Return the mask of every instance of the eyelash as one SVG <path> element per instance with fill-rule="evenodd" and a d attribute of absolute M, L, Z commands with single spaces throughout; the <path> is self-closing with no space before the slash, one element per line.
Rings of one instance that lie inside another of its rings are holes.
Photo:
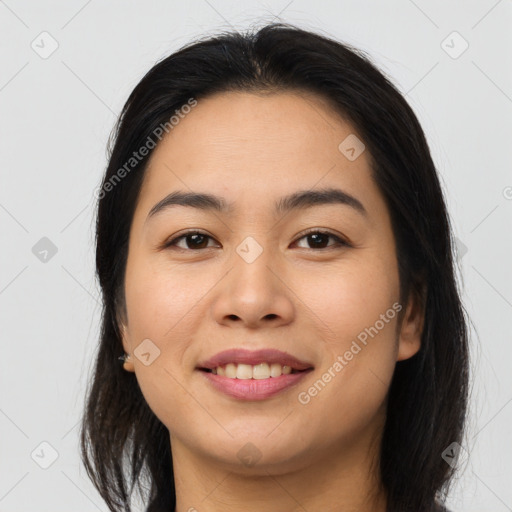
<path fill-rule="evenodd" d="M 317 234 L 326 235 L 332 238 L 336 241 L 336 244 L 319 249 L 313 249 L 315 248 L 308 249 L 316 252 L 329 250 L 338 247 L 351 247 L 351 245 L 340 237 L 329 231 L 321 230 L 313 228 L 300 236 L 300 237 L 296 239 L 294 243 L 312 234 Z M 161 249 L 167 249 L 176 246 L 176 242 L 181 239 L 191 235 L 202 235 L 211 239 L 214 238 L 203 232 L 195 230 L 190 230 L 164 243 Z M 177 247 L 178 250 L 199 252 L 199 251 L 211 248 L 212 247 L 208 247 L 200 249 L 192 249 Z"/>

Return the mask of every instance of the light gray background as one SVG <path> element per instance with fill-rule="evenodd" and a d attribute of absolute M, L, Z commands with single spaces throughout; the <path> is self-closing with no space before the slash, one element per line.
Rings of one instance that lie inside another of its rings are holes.
<path fill-rule="evenodd" d="M 258 1 L 193 0 L 189 2 L 153 1 L 0 1 L 0 159 L 1 176 L 0 199 L 1 246 L 0 257 L 1 380 L 0 415 L 0 511 L 81 511 L 108 510 L 86 477 L 78 456 L 78 424 L 99 330 L 99 294 L 94 275 L 94 191 L 106 166 L 106 141 L 117 115 L 131 90 L 155 62 L 194 38 L 232 27 L 239 29 L 277 19 L 315 30 L 366 50 L 403 92 L 421 121 L 443 181 L 459 245 L 465 304 L 474 325 L 471 336 L 473 359 L 471 421 L 465 448 L 471 455 L 453 490 L 450 504 L 454 512 L 512 511 L 512 336 L 512 234 L 512 179 L 510 149 L 512 141 L 512 1 L 429 2 L 425 0 L 310 2 L 304 0 Z M 31 250 L 42 237 L 50 238 L 58 252 L 41 262 Z M 30 45 L 42 52 L 52 48 L 46 30 L 59 46 L 49 58 L 42 58 Z M 470 47 L 454 59 L 465 43 L 451 33 L 456 30 Z M 47 470 L 39 466 L 50 461 L 54 449 L 59 456 Z"/>

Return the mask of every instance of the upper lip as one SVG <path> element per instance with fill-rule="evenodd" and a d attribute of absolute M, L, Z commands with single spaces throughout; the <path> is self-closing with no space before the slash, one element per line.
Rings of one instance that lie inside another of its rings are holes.
<path fill-rule="evenodd" d="M 219 366 L 223 366 L 229 363 L 255 365 L 262 363 L 277 363 L 283 365 L 289 366 L 293 369 L 298 370 L 305 370 L 313 367 L 310 363 L 300 360 L 290 354 L 274 349 L 247 350 L 247 349 L 236 348 L 236 349 L 225 350 L 198 364 L 198 369 L 213 369 Z"/>

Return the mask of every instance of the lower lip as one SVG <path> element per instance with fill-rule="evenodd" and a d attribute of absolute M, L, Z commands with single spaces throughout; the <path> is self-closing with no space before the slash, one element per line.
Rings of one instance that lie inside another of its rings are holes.
<path fill-rule="evenodd" d="M 272 377 L 265 379 L 236 379 L 218 375 L 210 372 L 200 371 L 214 388 L 231 397 L 243 400 L 263 400 L 286 390 L 295 385 L 313 370 L 311 369 L 295 373 L 285 374 L 278 377 Z"/>

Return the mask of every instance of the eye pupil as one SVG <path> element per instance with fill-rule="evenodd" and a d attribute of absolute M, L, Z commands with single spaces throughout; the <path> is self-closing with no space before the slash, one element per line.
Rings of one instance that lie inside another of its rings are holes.
<path fill-rule="evenodd" d="M 329 236 L 330 235 L 319 233 L 314 233 L 307 236 L 311 239 L 309 240 L 313 239 L 313 245 L 317 247 L 320 245 L 322 245 L 322 237 L 325 239 L 324 242 L 328 240 Z M 318 240 L 320 237 L 320 241 Z"/>
<path fill-rule="evenodd" d="M 202 245 L 201 242 L 205 243 L 204 242 L 206 239 L 205 235 L 199 234 L 191 234 L 186 236 L 187 240 L 193 239 L 192 246 L 196 248 L 197 248 Z"/>

